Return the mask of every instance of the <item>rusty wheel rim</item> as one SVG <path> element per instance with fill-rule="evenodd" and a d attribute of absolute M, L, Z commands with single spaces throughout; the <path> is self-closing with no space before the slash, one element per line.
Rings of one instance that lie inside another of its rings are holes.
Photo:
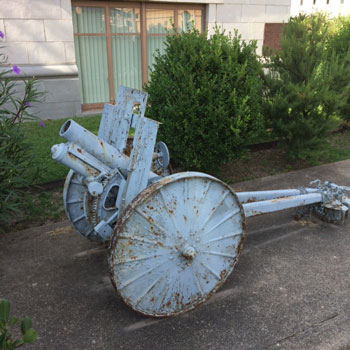
<path fill-rule="evenodd" d="M 149 316 L 162 317 L 175 315 L 192 309 L 209 298 L 225 281 L 235 267 L 243 247 L 245 220 L 242 208 L 236 196 L 230 187 L 219 180 L 206 174 L 189 172 L 168 176 L 145 190 L 132 201 L 118 222 L 110 246 L 110 265 L 112 282 L 124 301 L 136 311 Z"/>

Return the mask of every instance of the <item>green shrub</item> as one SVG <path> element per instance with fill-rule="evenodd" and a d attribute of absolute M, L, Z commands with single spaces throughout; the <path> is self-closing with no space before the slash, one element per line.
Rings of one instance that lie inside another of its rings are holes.
<path fill-rule="evenodd" d="M 302 15 L 290 19 L 289 23 L 283 27 L 281 39 L 281 50 L 277 51 L 265 50 L 266 70 L 265 78 L 266 86 L 266 98 L 264 106 L 265 115 L 271 124 L 274 134 L 281 142 L 290 157 L 304 159 L 310 157 L 322 144 L 325 135 L 333 126 L 333 118 L 346 103 L 350 87 L 350 66 L 337 56 L 334 52 L 327 50 L 329 22 L 325 16 L 321 14 L 306 16 Z"/>
<path fill-rule="evenodd" d="M 334 33 L 330 35 L 328 47 L 329 52 L 333 52 L 343 61 L 344 65 L 350 65 L 350 16 L 345 17 L 341 16 L 333 20 Z M 342 119 L 349 121 L 350 119 L 350 94 L 348 94 L 347 100 L 339 110 L 339 114 Z M 344 84 L 346 86 L 347 81 L 345 81 L 347 77 L 346 75 L 342 81 L 338 81 L 336 86 L 340 94 L 348 91 L 344 88 Z"/>
<path fill-rule="evenodd" d="M 262 127 L 261 111 L 262 81 L 260 75 L 261 67 L 256 54 L 256 42 L 244 43 L 236 33 L 233 37 L 217 30 L 208 40 L 206 33 L 202 34 L 195 30 L 181 34 L 177 33 L 168 36 L 165 43 L 165 51 L 163 55 L 158 54 L 149 82 L 145 89 L 149 94 L 149 106 L 147 110 L 147 116 L 161 122 L 159 136 L 168 144 L 173 162 L 188 170 L 215 171 L 222 164 L 240 153 Z"/>
<path fill-rule="evenodd" d="M 37 177 L 38 172 L 32 170 L 38 168 L 35 163 L 31 148 L 26 142 L 20 126 L 24 120 L 36 118 L 27 110 L 31 105 L 39 100 L 42 95 L 36 88 L 36 80 L 28 80 L 24 81 L 24 89 L 19 92 L 16 83 L 13 79 L 14 74 L 19 74 L 20 69 L 16 66 L 9 66 L 6 57 L 0 52 L 0 66 L 3 70 L 0 73 L 0 233 L 4 227 L 10 221 L 12 216 L 18 213 L 25 204 L 23 193 L 20 188 L 29 185 L 34 178 Z M 0 31 L 0 37 L 4 36 Z"/>
<path fill-rule="evenodd" d="M 328 48 L 335 51 L 341 58 L 345 58 L 350 51 L 350 16 L 344 17 L 345 16 L 340 16 L 334 19 L 332 25 L 333 28 L 329 40 Z"/>
<path fill-rule="evenodd" d="M 18 188 L 27 186 L 31 184 L 31 179 L 34 179 L 37 172 L 32 172 L 29 178 L 29 172 L 35 166 L 33 154 L 31 154 L 31 146 L 24 141 L 24 136 L 19 127 L 19 124 L 12 124 L 11 120 L 1 117 L 0 120 L 0 223 L 5 225 L 10 221 L 12 216 L 19 212 L 22 207 L 23 201 L 23 192 Z"/>
<path fill-rule="evenodd" d="M 12 350 L 21 346 L 25 344 L 30 344 L 34 342 L 37 338 L 37 334 L 32 327 L 32 322 L 29 317 L 25 317 L 21 322 L 21 331 L 22 335 L 21 339 L 15 340 L 13 336 L 10 332 L 11 327 L 13 327 L 19 320 L 17 317 L 13 316 L 10 319 L 10 304 L 8 300 L 2 299 L 0 302 L 0 350 Z"/>

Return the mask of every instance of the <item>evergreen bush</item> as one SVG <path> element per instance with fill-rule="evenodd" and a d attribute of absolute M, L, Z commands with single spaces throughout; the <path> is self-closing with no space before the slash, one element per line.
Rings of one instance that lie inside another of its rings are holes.
<path fill-rule="evenodd" d="M 0 52 L 0 157 L 0 232 L 10 221 L 12 216 L 16 215 L 25 204 L 23 191 L 19 188 L 29 185 L 39 172 L 39 166 L 35 164 L 33 154 L 31 154 L 31 146 L 26 142 L 20 126 L 22 122 L 28 119 L 35 119 L 35 116 L 29 113 L 28 109 L 34 102 L 38 102 L 43 93 L 39 92 L 36 88 L 37 83 L 34 79 L 24 80 L 24 90 L 20 92 L 13 77 L 19 74 L 20 70 L 16 65 L 10 66 L 5 55 Z M 3 33 L 0 31 L 0 37 L 3 38 Z M 37 172 L 32 171 L 37 168 Z"/>
<path fill-rule="evenodd" d="M 345 16 L 340 16 L 334 19 L 333 22 L 334 33 L 330 35 L 328 47 L 329 52 L 332 52 L 338 56 L 340 60 L 342 60 L 344 65 L 350 66 L 350 16 L 344 17 Z M 349 93 L 345 103 L 343 105 L 339 110 L 339 114 L 341 118 L 347 121 L 350 121 L 350 93 Z M 348 90 L 345 88 L 348 82 L 345 80 L 349 77 L 345 76 L 342 80 L 337 82 L 336 87 L 339 93 L 346 93 Z"/>
<path fill-rule="evenodd" d="M 339 16 L 333 20 L 332 27 L 332 32 L 329 39 L 329 43 L 328 48 L 335 51 L 341 58 L 345 58 L 349 54 L 350 50 L 350 16 Z"/>
<path fill-rule="evenodd" d="M 149 106 L 147 110 L 147 116 L 162 123 L 159 134 L 169 147 L 172 159 L 176 164 L 188 170 L 197 170 L 209 172 L 217 171 L 219 166 L 239 154 L 252 139 L 262 129 L 261 106 L 262 94 L 261 65 L 256 54 L 256 42 L 242 42 L 236 31 L 235 36 L 227 35 L 216 28 L 215 33 L 207 39 L 207 33 L 201 34 L 195 30 L 181 34 L 177 33 L 168 36 L 165 43 L 165 52 L 155 58 L 155 64 L 150 76 L 150 82 L 145 88 L 149 95 Z"/>
<path fill-rule="evenodd" d="M 264 106 L 265 115 L 271 124 L 274 134 L 281 142 L 290 157 L 304 159 L 310 157 L 313 153 L 323 143 L 325 134 L 333 127 L 333 117 L 345 106 L 350 90 L 350 66 L 347 64 L 332 51 L 326 49 L 329 37 L 329 23 L 326 16 L 321 14 L 307 16 L 301 15 L 290 19 L 290 22 L 283 27 L 281 39 L 281 51 L 265 50 L 264 55 L 267 70 L 265 75 L 266 89 L 266 98 Z"/>

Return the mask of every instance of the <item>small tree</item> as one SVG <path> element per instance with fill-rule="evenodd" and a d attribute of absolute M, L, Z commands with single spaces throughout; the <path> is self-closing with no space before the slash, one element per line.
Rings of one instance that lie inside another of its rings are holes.
<path fill-rule="evenodd" d="M 217 30 L 208 40 L 207 33 L 201 34 L 195 30 L 179 34 L 169 35 L 166 40 L 164 54 L 156 57 L 149 84 L 145 88 L 149 95 L 149 106 L 146 114 L 151 118 L 162 122 L 159 135 L 168 145 L 174 162 L 187 169 L 207 171 L 215 171 L 223 163 L 240 153 L 243 149 L 261 129 L 262 124 L 261 113 L 261 101 L 262 81 L 260 77 L 261 67 L 256 54 L 256 42 L 244 43 L 236 32 L 233 37 Z"/>
<path fill-rule="evenodd" d="M 264 50 L 267 69 L 265 76 L 266 87 L 265 114 L 271 124 L 274 133 L 285 147 L 290 157 L 305 158 L 322 143 L 324 135 L 332 126 L 332 118 L 346 103 L 350 88 L 350 67 L 333 52 L 327 49 L 329 23 L 324 15 L 318 14 L 307 16 L 302 15 L 290 19 L 289 23 L 283 27 L 281 41 L 281 51 Z"/>
<path fill-rule="evenodd" d="M 350 50 L 350 16 L 339 16 L 332 21 L 332 32 L 329 41 L 328 48 L 335 51 L 340 57 L 344 59 L 348 54 Z"/>
<path fill-rule="evenodd" d="M 10 220 L 12 216 L 18 213 L 24 203 L 23 198 L 23 194 L 19 187 L 28 186 L 32 181 L 36 175 L 31 170 L 36 167 L 33 156 L 31 153 L 31 146 L 26 142 L 20 126 L 24 120 L 37 118 L 29 112 L 29 108 L 34 102 L 38 102 L 43 94 L 36 89 L 36 81 L 32 79 L 23 81 L 24 89 L 19 92 L 17 83 L 13 78 L 20 73 L 20 68 L 15 65 L 12 66 L 8 64 L 6 56 L 0 52 L 0 156 L 0 231 Z M 0 32 L 0 38 L 4 37 L 2 32 Z M 31 172 L 32 176 L 28 176 Z"/>
<path fill-rule="evenodd" d="M 344 17 L 340 16 L 333 20 L 334 34 L 333 32 L 329 39 L 328 48 L 329 52 L 334 52 L 339 59 L 343 61 L 344 65 L 350 66 L 350 16 Z M 348 94 L 348 98 L 341 108 L 339 109 L 339 113 L 342 118 L 347 121 L 350 121 L 350 94 Z M 344 85 L 346 86 L 348 82 L 345 80 L 349 77 L 345 76 L 342 81 L 338 81 L 335 87 L 338 89 L 338 93 L 345 93 L 349 90 L 344 89 Z"/>

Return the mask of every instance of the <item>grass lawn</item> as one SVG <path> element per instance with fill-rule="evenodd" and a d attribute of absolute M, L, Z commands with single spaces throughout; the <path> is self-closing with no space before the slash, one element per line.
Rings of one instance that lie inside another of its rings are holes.
<path fill-rule="evenodd" d="M 55 144 L 67 142 L 67 141 L 59 136 L 59 131 L 64 122 L 70 118 L 65 119 L 55 120 L 48 120 L 44 122 L 45 127 L 40 126 L 39 121 L 23 123 L 22 126 L 26 139 L 33 147 L 33 151 L 39 165 L 44 168 L 41 174 L 41 177 L 36 180 L 36 183 L 42 183 L 65 178 L 69 170 L 64 166 L 51 159 L 51 147 Z M 101 115 L 96 115 L 94 116 L 77 117 L 71 118 L 90 131 L 96 134 L 98 133 Z"/>

